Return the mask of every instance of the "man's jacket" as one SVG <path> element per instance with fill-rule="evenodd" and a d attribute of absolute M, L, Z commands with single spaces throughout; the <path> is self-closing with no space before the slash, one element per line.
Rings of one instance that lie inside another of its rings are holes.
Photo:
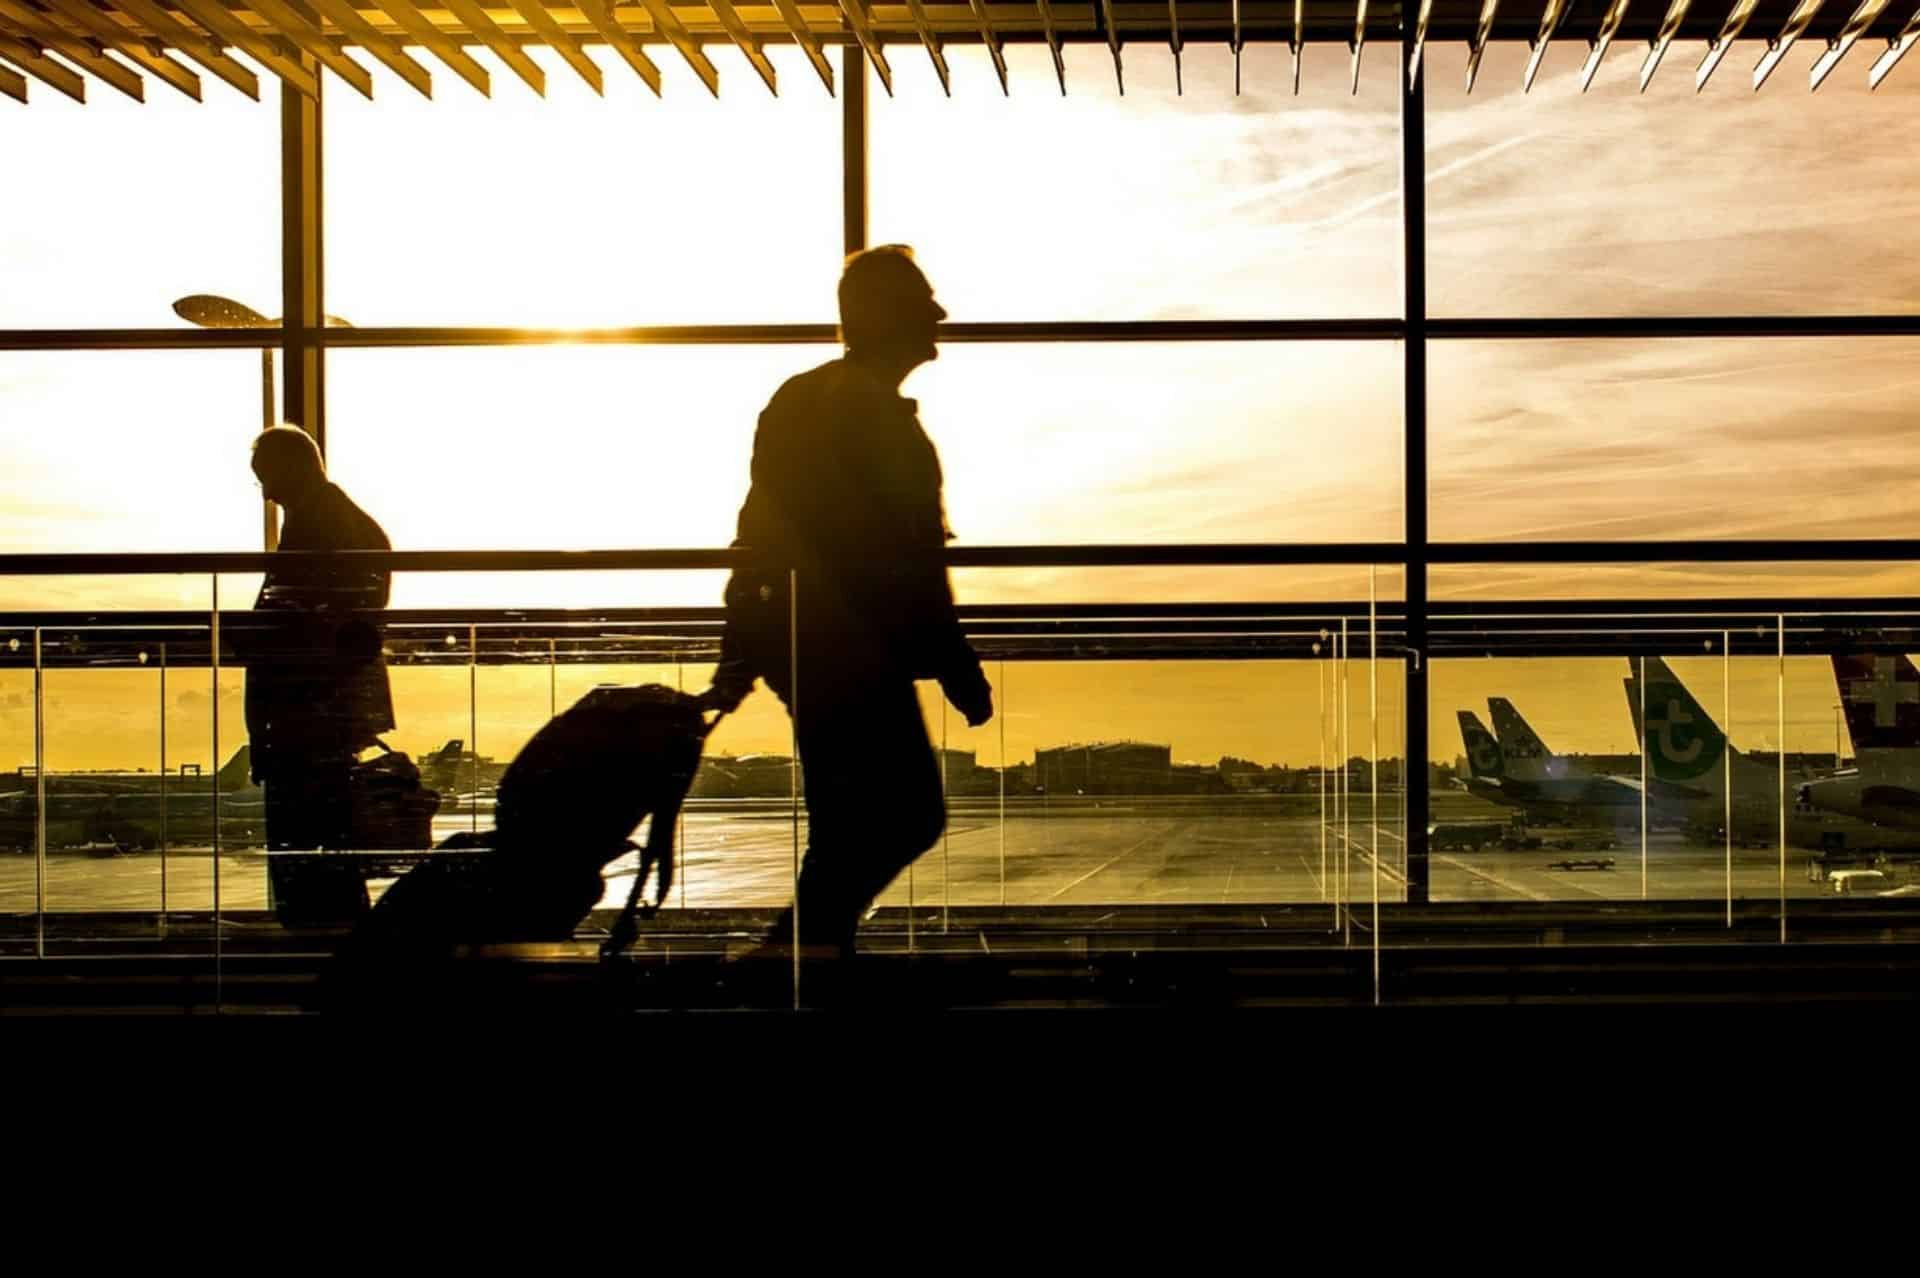
<path fill-rule="evenodd" d="M 753 559 L 735 572 L 727 587 L 727 627 L 716 685 L 743 696 L 757 675 L 786 697 L 792 662 L 788 609 L 797 615 L 803 691 L 812 667 L 817 690 L 847 677 L 979 679 L 979 664 L 957 621 L 942 549 L 951 536 L 944 518 L 940 461 L 916 416 L 917 405 L 844 357 L 792 378 L 781 387 L 758 419 L 751 470 L 752 486 L 739 515 L 735 545 L 753 551 Z M 789 567 L 798 573 L 797 608 L 787 593 Z"/>
<path fill-rule="evenodd" d="M 255 777 L 262 778 L 278 770 L 352 755 L 395 726 L 379 621 L 363 614 L 387 607 L 391 575 L 383 569 L 305 563 L 275 558 L 255 602 L 256 617 L 234 644 L 247 668 L 245 711 Z M 279 545 L 279 552 L 391 549 L 382 528 L 331 482 L 311 502 L 288 514 Z"/>

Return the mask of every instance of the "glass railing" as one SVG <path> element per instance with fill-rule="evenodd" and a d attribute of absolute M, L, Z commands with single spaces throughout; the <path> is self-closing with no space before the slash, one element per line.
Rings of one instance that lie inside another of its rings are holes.
<path fill-rule="evenodd" d="M 960 615 L 995 690 L 995 718 L 972 728 L 929 681 L 918 688 L 947 818 L 933 846 L 879 892 L 861 925 L 861 948 L 881 953 L 994 955 L 1114 947 L 1346 952 L 1371 997 L 1393 998 L 1397 954 L 1437 945 L 1870 939 L 1905 925 L 1920 884 L 1920 674 L 1905 655 L 1916 615 L 1879 603 L 1707 601 L 1434 604 L 1424 619 L 1425 653 L 1410 654 L 1397 577 L 1337 553 L 1338 576 L 1307 576 L 1315 548 L 1170 555 L 1199 603 L 1151 597 L 1120 550 L 1031 552 L 1066 603 L 994 586 L 1025 554 L 965 567 Z M 206 575 L 144 573 L 138 596 L 204 604 L 160 609 L 15 609 L 0 619 L 0 895 L 0 947 L 19 956 L 211 954 L 222 964 L 332 949 L 342 922 L 286 916 L 295 868 L 346 866 L 370 905 L 420 862 L 486 839 L 503 770 L 538 729 L 597 685 L 648 683 L 698 693 L 715 669 L 723 614 L 701 607 L 395 609 L 359 617 L 379 639 L 394 723 L 380 738 L 414 762 L 427 796 L 268 847 L 275 769 L 252 752 L 248 680 L 282 681 L 281 702 L 324 722 L 340 692 L 341 635 L 279 624 L 250 607 L 260 556 L 221 556 Z M 809 833 L 794 719 L 762 688 L 713 731 L 678 827 L 676 880 L 638 949 L 717 951 L 751 943 L 793 897 Z M 486 588 L 509 597 L 520 574 L 714 572 L 724 551 L 649 556 L 395 556 L 400 572 L 493 573 Z M 638 854 L 615 858 L 574 948 L 584 961 L 633 886 Z M 121 577 L 12 576 L 9 596 L 85 603 Z M 1424 712 L 1428 761 L 1406 767 L 1407 714 Z M 1300 599 L 1302 581 L 1351 587 L 1332 600 Z M 1413 661 L 1424 660 L 1425 706 L 1406 703 Z M 799 714 L 832 713 L 801 694 Z"/>

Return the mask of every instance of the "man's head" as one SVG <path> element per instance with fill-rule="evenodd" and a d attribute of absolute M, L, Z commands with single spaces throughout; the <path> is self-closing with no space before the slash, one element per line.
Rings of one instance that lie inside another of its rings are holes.
<path fill-rule="evenodd" d="M 887 244 L 848 256 L 838 289 L 842 336 L 851 354 L 907 369 L 938 356 L 935 341 L 938 323 L 948 314 L 934 299 L 931 287 L 914 261 L 910 247 Z"/>
<path fill-rule="evenodd" d="M 297 427 L 279 426 L 262 431 L 255 439 L 252 452 L 252 468 L 267 499 L 285 505 L 296 503 L 306 494 L 325 482 L 325 467 L 317 445 L 310 435 Z"/>

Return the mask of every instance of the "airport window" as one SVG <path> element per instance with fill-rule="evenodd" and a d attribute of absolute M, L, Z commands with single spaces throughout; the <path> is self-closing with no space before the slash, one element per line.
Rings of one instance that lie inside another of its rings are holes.
<path fill-rule="evenodd" d="M 1431 529 L 1439 540 L 1845 539 L 1869 527 L 1882 536 L 1920 536 L 1920 507 L 1901 471 L 1890 464 L 1910 431 L 1913 338 L 1642 339 L 1434 343 L 1430 353 Z M 1862 564 L 1859 586 L 1888 586 L 1882 567 Z"/>
<path fill-rule="evenodd" d="M 871 107 L 872 239 L 914 243 L 956 320 L 1024 320 L 1385 317 L 1400 314 L 1398 100 L 1393 60 L 1381 57 L 1365 67 L 1359 94 L 1350 96 L 1342 60 L 1310 58 L 1301 96 L 1293 97 L 1284 46 L 1251 46 L 1243 57 L 1241 93 L 1234 94 L 1232 57 L 1222 45 L 1197 45 L 1185 54 L 1179 94 L 1170 58 L 1130 57 L 1122 97 L 1107 49 L 1080 43 L 1062 49 L 1069 91 L 1061 96 L 1045 45 L 1007 46 L 1009 93 L 1003 98 L 984 50 L 956 46 L 945 54 L 963 110 L 954 110 L 925 59 L 903 61 L 891 99 L 875 91 Z"/>
<path fill-rule="evenodd" d="M 168 90 L 142 105 L 103 88 L 85 107 L 50 93 L 36 99 L 33 119 L 12 113 L 0 122 L 0 150 L 14 179 L 0 205 L 0 328 L 166 327 L 180 322 L 170 308 L 177 298 L 214 292 L 250 301 L 268 316 L 277 315 L 281 281 L 278 116 L 215 82 L 198 105 Z"/>
<path fill-rule="evenodd" d="M 776 99 L 764 92 L 731 92 L 715 100 L 679 59 L 660 59 L 663 90 L 658 98 L 601 48 L 607 96 L 598 97 L 550 50 L 528 51 L 548 75 L 545 98 L 496 69 L 491 99 L 453 82 L 429 101 L 381 71 L 371 102 L 346 91 L 330 93 L 325 107 L 328 309 L 355 325 L 411 324 L 552 327 L 832 321 L 841 240 L 839 105 L 819 89 L 798 50 L 769 47 L 768 56 L 793 89 Z M 733 48 L 712 52 L 733 80 L 752 76 Z"/>
<path fill-rule="evenodd" d="M 261 426 L 263 370 L 260 352 L 248 350 L 123 351 L 0 351 L 0 419 L 6 426 L 0 489 L 9 517 L 0 523 L 0 548 L 13 552 L 109 552 L 133 549 L 246 550 L 260 544 L 260 494 L 248 467 L 248 447 Z"/>
<path fill-rule="evenodd" d="M 938 846 L 886 891 L 881 908 L 937 906 L 1329 906 L 1350 930 L 1365 899 L 1550 903 L 1650 900 L 1773 903 L 1795 898 L 1872 894 L 1879 869 L 1845 861 L 1920 839 L 1861 804 L 1910 800 L 1904 777 L 1844 772 L 1920 702 L 1902 609 L 1862 620 L 1834 602 L 1912 594 L 1913 563 L 1857 538 L 1920 538 L 1920 514 L 1902 477 L 1920 282 L 1906 231 L 1920 185 L 1902 136 L 1920 74 L 1868 92 L 1858 65 L 1810 96 L 1796 90 L 1825 40 L 1803 39 L 1766 93 L 1750 91 L 1755 40 L 1698 96 L 1685 43 L 1643 96 L 1626 36 L 1583 93 L 1584 39 L 1556 38 L 1528 95 L 1521 41 L 1494 42 L 1467 97 L 1459 44 L 1429 47 L 1422 156 L 1402 130 L 1404 61 L 1376 40 L 1362 61 L 1315 36 L 1297 97 L 1284 42 L 1224 46 L 1127 43 L 1123 95 L 1108 45 L 1074 29 L 1060 91 L 1046 43 L 1007 43 L 1008 95 L 972 37 L 944 45 L 951 101 L 921 46 L 892 31 L 894 91 L 834 47 L 835 97 L 798 47 L 768 44 L 782 93 L 766 94 L 737 46 L 701 35 L 730 84 L 717 100 L 666 45 L 659 97 L 598 44 L 604 99 L 543 46 L 544 99 L 495 61 L 489 98 L 437 63 L 431 101 L 377 66 L 372 103 L 329 79 L 322 102 L 324 329 L 283 330 L 282 158 L 303 141 L 268 76 L 258 105 L 209 80 L 207 103 L 46 100 L 0 127 L 14 170 L 61 174 L 0 211 L 0 553 L 254 550 L 263 519 L 245 448 L 265 415 L 291 418 L 282 353 L 319 348 L 318 419 L 331 475 L 408 551 L 720 548 L 733 539 L 758 414 L 783 380 L 836 355 L 834 287 L 850 244 L 911 243 L 956 328 L 905 386 L 942 457 L 957 597 L 996 687 L 998 719 L 977 729 L 920 688 L 951 818 Z M 722 571 L 401 572 L 386 642 L 402 746 L 442 770 L 438 835 L 483 821 L 500 769 L 553 712 L 605 681 L 702 688 L 714 668 Z M 236 670 L 159 673 L 113 612 L 178 609 L 177 642 L 207 653 L 206 609 L 245 610 L 259 578 L 236 573 L 130 577 L 0 576 L 0 766 L 85 771 L 232 764 L 247 736 Z M 797 849 L 793 720 L 764 691 L 716 731 L 695 796 L 740 804 L 688 818 L 681 905 L 778 907 Z M 190 293 L 233 298 L 256 312 L 266 356 L 172 308 Z M 33 827 L 19 786 L 0 793 L 0 846 Z M 77 859 L 50 883 L 54 910 L 91 904 Z M 1432 866 L 1413 865 L 1406 820 L 1430 799 Z M 29 671 L 47 610 L 108 613 L 60 623 L 45 669 Z M 256 838 L 260 787 L 243 778 L 233 838 Z M 1765 562 L 1713 562 L 1729 540 L 1778 540 Z M 46 906 L 0 877 L 0 913 Z M 1411 244 L 1425 261 L 1426 307 L 1404 274 Z M 264 868 L 228 886 L 259 906 Z M 1403 759 L 1418 723 L 1430 768 Z"/>
<path fill-rule="evenodd" d="M 1805 93 L 1808 69 L 1826 50 L 1824 41 L 1805 38 L 1788 53 L 1763 91 L 1755 94 L 1748 71 L 1767 49 L 1760 39 L 1738 42 L 1704 90 L 1696 93 L 1693 71 L 1705 51 L 1701 43 L 1676 42 L 1643 94 L 1637 78 L 1641 59 L 1617 45 L 1584 94 L 1579 87 L 1587 43 L 1564 39 L 1549 46 L 1530 95 L 1518 92 L 1529 49 L 1517 41 L 1488 46 L 1471 96 L 1464 85 L 1465 50 L 1457 44 L 1433 47 L 1427 118 L 1429 310 L 1445 316 L 1806 315 L 1908 313 L 1920 305 L 1920 260 L 1904 237 L 1920 205 L 1920 157 L 1884 140 L 1900 136 L 1920 95 L 1920 80 L 1896 75 L 1871 92 L 1855 66 Z"/>

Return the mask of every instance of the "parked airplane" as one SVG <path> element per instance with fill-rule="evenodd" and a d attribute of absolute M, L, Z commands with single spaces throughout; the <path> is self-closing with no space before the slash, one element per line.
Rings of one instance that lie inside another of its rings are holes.
<path fill-rule="evenodd" d="M 1545 750 L 1539 739 L 1504 698 L 1491 701 L 1497 722 L 1504 718 L 1512 726 L 1505 737 L 1495 737 L 1470 710 L 1456 712 L 1471 774 L 1461 782 L 1469 793 L 1502 805 L 1520 808 L 1528 818 L 1541 823 L 1593 823 L 1620 825 L 1637 818 L 1638 794 L 1625 779 L 1599 776 Z M 1517 766 L 1507 755 L 1507 741 L 1512 739 L 1524 753 L 1524 762 Z"/>
<path fill-rule="evenodd" d="M 1831 660 L 1855 754 L 1855 767 L 1797 786 L 1796 801 L 1809 809 L 1841 813 L 1881 826 L 1920 831 L 1920 671 L 1906 655 L 1853 654 L 1832 656 Z"/>
<path fill-rule="evenodd" d="M 1732 746 L 1723 731 L 1662 658 L 1646 658 L 1645 726 L 1642 730 L 1639 674 L 1635 673 L 1623 681 L 1636 732 L 1644 737 L 1649 765 L 1648 802 L 1662 818 L 1677 821 L 1691 837 L 1708 842 L 1723 840 L 1730 825 L 1736 843 L 1776 843 L 1780 836 L 1780 777 L 1778 763 L 1759 761 Z M 1869 822 L 1856 815 L 1797 802 L 1787 811 L 1787 842 L 1793 846 L 1827 850 L 1920 848 L 1920 835 Z M 1825 779 L 1803 783 L 1802 789 L 1824 785 Z"/>
<path fill-rule="evenodd" d="M 1583 762 L 1552 752 L 1508 699 L 1494 696 L 1488 703 L 1505 768 L 1505 787 L 1517 797 L 1578 810 L 1584 819 L 1620 822 L 1629 808 L 1635 823 L 1641 800 L 1639 778 L 1601 774 Z"/>
<path fill-rule="evenodd" d="M 221 842 L 229 846 L 259 845 L 264 835 L 264 795 L 250 778 L 250 750 L 243 744 L 212 777 L 190 764 L 166 776 L 152 772 L 50 772 L 45 775 L 47 843 L 50 848 L 145 848 L 167 843 L 206 844 L 212 842 L 216 791 L 219 796 Z M 28 768 L 0 776 L 0 849 L 28 850 L 36 845 L 40 779 Z"/>

